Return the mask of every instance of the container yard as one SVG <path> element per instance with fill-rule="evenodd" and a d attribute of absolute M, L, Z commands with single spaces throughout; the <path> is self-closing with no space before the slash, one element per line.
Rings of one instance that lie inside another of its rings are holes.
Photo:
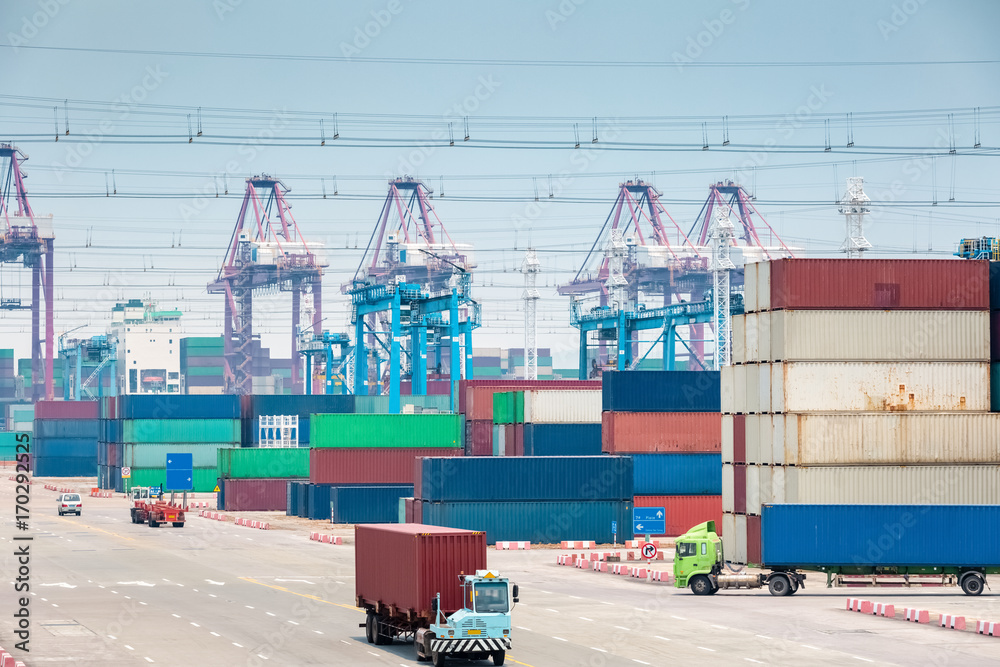
<path fill-rule="evenodd" d="M 0 64 L 0 400 L 0 486 L 9 594 L 0 599 L 0 667 L 139 665 L 517 665 L 521 667 L 673 665 L 996 665 L 1000 654 L 1000 192 L 996 37 L 1000 6 L 988 2 L 762 3 L 631 3 L 628 7 L 586 2 L 412 5 L 397 1 L 274 7 L 252 0 L 107 6 L 39 0 L 11 0 Z"/>

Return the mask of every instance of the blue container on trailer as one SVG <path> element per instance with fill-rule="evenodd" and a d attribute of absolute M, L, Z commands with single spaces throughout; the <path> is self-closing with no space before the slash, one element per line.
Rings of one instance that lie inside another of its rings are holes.
<path fill-rule="evenodd" d="M 634 484 L 634 495 L 722 495 L 722 471 L 721 454 L 709 453 L 690 454 L 686 453 L 665 453 L 663 454 L 633 454 Z"/>
<path fill-rule="evenodd" d="M 410 485 L 378 485 L 358 486 L 350 485 L 331 487 L 329 508 L 332 523 L 394 523 L 398 520 L 399 498 L 412 497 L 414 487 Z"/>
<path fill-rule="evenodd" d="M 601 424 L 584 423 L 580 424 L 524 424 L 524 456 L 598 456 L 602 455 L 601 432 Z"/>
<path fill-rule="evenodd" d="M 1000 505 L 808 505 L 802 504 L 766 505 L 762 506 L 761 531 L 761 559 L 766 566 L 864 566 L 869 565 L 902 566 L 980 567 L 1000 565 Z"/>
<path fill-rule="evenodd" d="M 609 371 L 602 374 L 602 403 L 604 411 L 627 412 L 721 412 L 721 400 L 720 371 Z"/>
<path fill-rule="evenodd" d="M 590 456 L 578 457 L 560 456 L 556 457 L 433 457 L 422 458 L 420 498 L 433 501 L 518 501 L 541 500 L 631 500 L 633 496 L 633 460 L 626 456 Z M 715 455 L 717 462 L 721 455 Z"/>
<path fill-rule="evenodd" d="M 254 419 L 254 429 L 257 423 L 257 417 L 272 415 L 297 415 L 300 419 L 307 418 L 312 414 L 328 414 L 353 413 L 355 406 L 355 397 L 351 394 L 332 395 L 318 394 L 311 395 L 252 395 L 251 406 L 252 414 L 243 416 Z"/>
<path fill-rule="evenodd" d="M 240 397 L 236 395 L 202 395 L 156 394 L 154 395 L 128 395 L 120 397 L 120 417 L 125 419 L 240 419 Z"/>
<path fill-rule="evenodd" d="M 87 438 L 97 440 L 100 433 L 100 426 L 98 420 L 94 419 L 61 419 L 57 420 L 49 419 L 35 420 L 35 432 L 36 438 Z"/>
<path fill-rule="evenodd" d="M 96 477 L 97 471 L 96 451 L 94 456 L 34 456 L 32 462 L 34 469 L 32 474 L 36 477 Z"/>
<path fill-rule="evenodd" d="M 488 543 L 492 544 L 498 541 L 530 541 L 537 544 L 559 543 L 564 540 L 594 540 L 599 543 L 612 543 L 612 522 L 617 522 L 617 538 L 619 542 L 633 538 L 632 529 L 632 502 L 622 500 L 606 501 L 594 500 L 567 500 L 561 501 L 465 502 L 422 502 L 422 522 L 426 524 L 486 532 Z"/>
<path fill-rule="evenodd" d="M 36 456 L 46 458 L 71 457 L 84 457 L 93 458 L 96 465 L 98 445 L 96 438 L 74 438 L 36 438 L 33 443 L 33 452 Z"/>

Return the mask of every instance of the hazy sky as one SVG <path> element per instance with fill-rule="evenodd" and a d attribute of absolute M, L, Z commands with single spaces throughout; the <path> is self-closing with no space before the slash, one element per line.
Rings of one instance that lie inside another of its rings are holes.
<path fill-rule="evenodd" d="M 928 0 L 798 3 L 755 0 L 614 3 L 578 0 L 497 3 L 180 1 L 161 3 L 14 0 L 2 4 L 0 129 L 29 155 L 27 187 L 36 215 L 55 215 L 57 332 L 86 324 L 83 335 L 101 333 L 114 300 L 148 295 L 184 311 L 188 332 L 209 336 L 221 332 L 222 299 L 205 294 L 235 224 L 246 176 L 264 171 L 285 179 L 300 228 L 329 249 L 324 306 L 330 329 L 345 330 L 350 311 L 337 286 L 353 274 L 382 205 L 387 178 L 405 173 L 424 178 L 436 191 L 434 205 L 454 240 L 476 245 L 476 295 L 485 305 L 477 346 L 522 346 L 521 277 L 516 271 L 528 242 L 537 247 L 543 264 L 540 345 L 556 349 L 557 365 L 575 362 L 576 337 L 568 325 L 568 303 L 553 288 L 573 275 L 611 208 L 620 181 L 638 175 L 662 189 L 669 214 L 688 231 L 712 183 L 756 164 L 756 205 L 781 236 L 808 255 L 836 255 L 845 225 L 834 204 L 848 175 L 862 175 L 877 212 L 867 234 L 879 254 L 946 257 L 960 237 L 1000 233 L 997 149 L 1000 144 L 1000 65 L 705 67 L 712 63 L 1000 60 L 1000 3 Z M 254 327 L 279 356 L 289 355 L 287 301 L 262 299 Z M 27 357 L 29 320 L 26 312 L 0 313 L 0 345 Z M 349 61 L 189 57 L 176 52 L 351 56 Z M 608 150 L 612 142 L 700 144 L 705 121 L 710 150 Z M 515 66 L 500 61 L 650 61 L 667 66 Z M 498 149 L 461 141 L 465 116 L 473 139 L 553 142 L 544 149 Z M 3 267 L 2 296 L 30 297 L 30 273 Z M 424 147 L 344 147 L 348 139 L 390 137 L 422 140 Z M 265 130 L 289 144 L 313 135 L 310 145 L 269 146 L 254 139 L 209 143 L 212 136 L 258 136 Z M 199 107 L 204 108 L 203 137 L 187 143 L 187 115 Z M 138 49 L 160 54 L 47 51 L 26 47 Z M 150 146 L 122 136 L 176 135 L 177 141 Z M 70 135 L 54 142 L 53 106 L 61 135 L 65 125 L 62 100 L 68 100 Z M 972 151 L 975 129 L 968 113 L 981 106 L 981 149 Z M 758 148 L 767 142 L 814 149 L 800 154 Z M 957 157 L 922 158 L 923 149 L 946 153 L 954 137 Z M 847 149 L 846 113 L 854 113 L 854 149 Z M 722 116 L 730 116 L 730 147 L 722 148 Z M 437 146 L 452 122 L 457 146 Z M 475 60 L 479 63 L 413 63 L 413 59 Z M 334 113 L 339 114 L 341 140 L 331 140 Z M 323 114 L 327 144 L 320 147 L 318 113 Z M 597 116 L 599 143 L 592 145 L 592 118 Z M 833 150 L 824 152 L 827 118 Z M 875 156 L 873 145 L 901 150 Z M 897 112 L 866 121 L 865 112 Z M 578 123 L 582 149 L 573 148 Z"/>

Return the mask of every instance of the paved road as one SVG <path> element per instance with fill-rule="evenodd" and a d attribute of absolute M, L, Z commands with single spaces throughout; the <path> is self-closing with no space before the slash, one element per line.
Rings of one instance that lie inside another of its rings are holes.
<path fill-rule="evenodd" d="M 32 650 L 26 664 L 123 665 L 417 665 L 412 646 L 375 647 L 367 644 L 359 624 L 365 616 L 353 606 L 353 548 L 312 543 L 304 533 L 285 530 L 259 531 L 193 517 L 183 529 L 149 527 L 130 524 L 124 499 L 86 499 L 83 517 L 56 517 L 54 495 L 35 485 L 32 503 Z M 711 598 L 698 598 L 670 587 L 553 565 L 557 551 L 490 552 L 490 563 L 520 583 L 522 603 L 514 611 L 514 647 L 507 664 L 537 667 L 572 665 L 664 665 L 682 659 L 709 665 L 754 664 L 810 665 L 879 664 L 997 664 L 999 640 L 842 612 L 844 592 L 808 589 L 792 598 L 775 599 L 761 592 L 723 592 Z M 999 596 L 981 598 L 899 591 L 864 596 L 889 601 L 918 600 L 935 609 L 1000 616 Z M 2 596 L 0 646 L 12 646 L 11 595 Z M 13 508 L 13 482 L 0 479 L 0 504 Z M 13 523 L 7 518 L 0 529 L 5 553 L 12 554 Z M 4 573 L 13 573 L 13 557 L 4 557 Z"/>

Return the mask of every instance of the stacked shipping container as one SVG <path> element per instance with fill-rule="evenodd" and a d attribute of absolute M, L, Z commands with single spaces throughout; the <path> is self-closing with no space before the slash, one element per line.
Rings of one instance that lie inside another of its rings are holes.
<path fill-rule="evenodd" d="M 714 520 L 721 524 L 722 512 L 721 485 L 721 418 L 719 400 L 719 373 L 705 371 L 628 371 L 604 373 L 603 380 L 602 448 L 605 453 L 632 456 L 634 463 L 634 503 L 636 507 L 665 507 L 665 535 L 681 535 L 689 528 L 704 521 Z"/>
<path fill-rule="evenodd" d="M 1000 415 L 988 413 L 990 338 L 987 262 L 922 260 L 788 260 L 746 266 L 746 314 L 733 317 L 733 366 L 724 369 L 722 385 L 723 431 L 723 520 L 725 547 L 734 562 L 761 563 L 760 520 L 762 505 L 774 503 L 855 504 L 927 503 L 936 504 L 994 504 L 1000 502 L 997 480 L 1000 473 Z"/>
<path fill-rule="evenodd" d="M 228 448 L 217 450 L 217 465 L 220 481 L 217 507 L 229 511 L 287 511 L 287 484 L 292 481 L 305 480 L 309 475 L 309 450 L 304 448 Z"/>
<path fill-rule="evenodd" d="M 494 393 L 493 456 L 587 456 L 601 454 L 601 392 L 597 389 L 530 390 Z"/>
<path fill-rule="evenodd" d="M 91 401 L 41 401 L 35 405 L 35 436 L 32 447 L 34 474 L 39 477 L 92 477 L 98 475 L 98 403 Z"/>
<path fill-rule="evenodd" d="M 180 371 L 184 379 L 185 393 L 202 395 L 209 394 L 220 394 L 224 392 L 225 376 L 224 341 L 222 337 L 187 337 L 180 340 Z"/>

